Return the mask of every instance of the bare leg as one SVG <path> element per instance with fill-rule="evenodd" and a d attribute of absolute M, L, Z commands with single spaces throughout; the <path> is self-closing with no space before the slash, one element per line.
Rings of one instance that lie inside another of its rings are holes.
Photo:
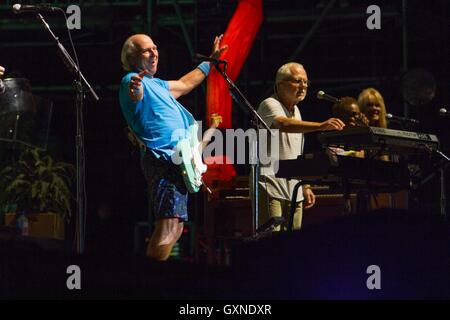
<path fill-rule="evenodd" d="M 150 239 L 149 243 L 147 247 L 147 256 L 151 257 L 157 260 L 163 261 L 168 259 L 173 247 L 180 237 L 181 237 L 184 225 L 183 222 L 179 222 L 179 218 L 170 218 L 166 219 L 161 219 L 156 221 L 155 225 L 155 229 Z"/>

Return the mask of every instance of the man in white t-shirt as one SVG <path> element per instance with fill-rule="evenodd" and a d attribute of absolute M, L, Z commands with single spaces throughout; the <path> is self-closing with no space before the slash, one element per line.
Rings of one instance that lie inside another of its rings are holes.
<path fill-rule="evenodd" d="M 305 99 L 309 82 L 305 69 L 301 64 L 290 62 L 280 67 L 277 71 L 273 95 L 260 103 L 258 113 L 271 129 L 279 129 L 279 160 L 294 159 L 303 153 L 304 139 L 304 133 L 316 131 L 342 130 L 345 125 L 340 119 L 331 118 L 323 122 L 315 122 L 303 121 L 297 104 Z M 294 187 L 298 180 L 292 179 L 276 178 L 273 164 L 265 165 L 261 164 L 261 170 L 259 182 L 260 197 L 259 202 L 259 209 L 260 215 L 259 219 L 261 226 L 272 217 L 284 216 L 287 222 L 290 208 L 290 203 Z M 300 229 L 302 220 L 302 201 L 304 200 L 304 208 L 308 209 L 315 204 L 315 196 L 309 186 L 303 186 L 298 193 L 293 228 Z M 269 142 L 268 147 L 268 154 L 272 154 Z"/>

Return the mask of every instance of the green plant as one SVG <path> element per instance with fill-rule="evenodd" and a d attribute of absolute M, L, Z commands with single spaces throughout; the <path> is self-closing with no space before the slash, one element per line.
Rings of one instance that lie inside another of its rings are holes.
<path fill-rule="evenodd" d="M 21 154 L 17 162 L 10 166 L 3 168 L 0 172 L 0 190 L 3 190 L 2 201 L 3 207 L 10 207 L 15 205 L 17 212 L 33 213 L 50 212 L 58 213 L 68 220 L 71 215 L 71 205 L 73 196 L 70 188 L 73 182 L 75 174 L 74 166 L 65 162 L 55 162 L 51 156 L 45 154 L 38 149 L 25 148 Z"/>

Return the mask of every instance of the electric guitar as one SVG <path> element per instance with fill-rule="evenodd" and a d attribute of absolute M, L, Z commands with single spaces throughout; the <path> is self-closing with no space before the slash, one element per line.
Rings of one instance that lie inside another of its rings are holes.
<path fill-rule="evenodd" d="M 198 130 L 198 126 L 196 122 L 188 128 L 188 138 L 181 139 L 177 144 L 175 148 L 175 152 L 182 162 L 179 164 L 186 188 L 191 194 L 199 191 L 203 184 L 202 176 L 207 170 L 207 165 L 203 163 L 202 156 L 202 151 L 204 147 L 209 141 L 212 135 L 212 131 L 208 131 L 202 141 L 198 141 L 197 136 Z M 215 113 L 211 115 L 211 128 L 215 130 L 222 121 L 222 117 Z M 208 187 L 205 185 L 207 191 L 211 193 Z"/>

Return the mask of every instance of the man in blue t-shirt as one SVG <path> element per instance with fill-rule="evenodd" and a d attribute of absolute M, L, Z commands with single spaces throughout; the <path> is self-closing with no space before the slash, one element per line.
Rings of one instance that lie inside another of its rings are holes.
<path fill-rule="evenodd" d="M 181 96 L 186 94 L 199 85 L 208 75 L 210 68 L 210 62 L 203 62 L 196 68 L 177 80 L 166 81 L 153 77 L 157 71 L 159 54 L 156 46 L 151 38 L 144 34 L 135 34 L 127 39 L 122 47 L 121 58 L 123 69 L 128 72 L 121 80 L 119 96 L 121 108 L 127 123 L 131 129 L 145 145 L 145 152 L 142 152 L 141 166 L 148 184 L 149 192 L 150 215 L 154 224 L 154 229 L 147 247 L 147 256 L 160 260 L 166 260 L 169 256 L 174 245 L 181 236 L 183 228 L 183 221 L 187 221 L 187 190 L 185 186 L 179 169 L 172 163 L 171 158 L 175 147 L 182 136 L 173 133 L 188 128 L 195 121 L 191 113 L 182 106 L 176 99 Z M 215 38 L 211 58 L 218 58 L 221 52 L 225 50 L 227 46 L 220 47 L 222 35 Z"/>

